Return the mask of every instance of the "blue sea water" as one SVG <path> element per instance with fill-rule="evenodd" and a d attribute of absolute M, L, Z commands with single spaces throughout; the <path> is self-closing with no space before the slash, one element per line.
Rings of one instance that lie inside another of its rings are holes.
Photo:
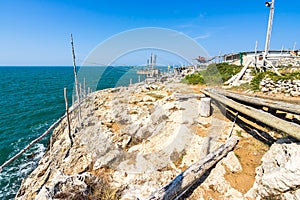
<path fill-rule="evenodd" d="M 64 114 L 65 106 L 63 94 L 63 88 L 67 87 L 70 102 L 74 85 L 73 67 L 0 67 L 0 165 L 17 153 L 34 139 L 43 133 L 55 121 Z M 0 174 L 0 199 L 14 199 L 16 193 L 22 181 L 37 165 L 47 147 L 47 144 L 51 134 L 35 145 L 27 152 L 3 170 Z M 138 82 L 138 75 L 136 75 L 136 68 L 124 67 L 103 67 L 101 68 L 91 68 L 85 71 L 84 76 L 88 76 L 93 84 L 97 85 L 96 89 L 101 89 L 119 86 L 127 86 L 132 78 L 132 83 Z M 95 76 L 95 70 L 102 70 L 101 77 Z M 139 80 L 143 80 L 142 76 Z"/>

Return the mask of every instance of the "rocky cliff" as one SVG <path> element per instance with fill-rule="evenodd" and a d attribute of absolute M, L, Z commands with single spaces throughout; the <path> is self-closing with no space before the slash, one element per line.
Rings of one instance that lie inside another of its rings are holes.
<path fill-rule="evenodd" d="M 215 106 L 213 116 L 206 118 L 200 117 L 198 111 L 201 94 L 197 94 L 198 89 L 182 84 L 171 83 L 163 85 L 139 85 L 110 89 L 94 92 L 86 98 L 81 107 L 81 113 L 75 111 L 71 116 L 71 139 L 69 135 L 65 120 L 54 130 L 47 150 L 36 169 L 24 180 L 15 199 L 143 199 L 170 181 L 190 165 L 201 158 L 224 142 L 228 136 L 232 124 Z M 283 144 L 274 144 L 263 159 L 259 168 L 261 158 L 268 149 L 266 145 L 261 144 L 236 125 L 233 131 L 242 137 L 237 151 L 232 152 L 216 166 L 202 182 L 201 186 L 197 187 L 184 198 L 193 199 L 249 199 L 273 197 L 299 197 L 299 158 L 299 143 Z M 236 180 L 246 180 L 247 186 L 237 184 Z M 257 173 L 255 178 L 255 170 L 257 166 Z M 291 148 L 285 145 L 294 145 Z"/>

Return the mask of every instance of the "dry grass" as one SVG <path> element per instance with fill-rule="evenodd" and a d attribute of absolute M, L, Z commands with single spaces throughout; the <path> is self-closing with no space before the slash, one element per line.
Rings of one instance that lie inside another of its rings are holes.
<path fill-rule="evenodd" d="M 165 96 L 160 94 L 152 93 L 147 93 L 147 95 L 159 100 L 159 99 L 163 99 Z"/>
<path fill-rule="evenodd" d="M 117 200 L 121 198 L 120 191 L 116 188 L 112 187 L 109 183 L 109 179 L 105 177 L 98 178 L 94 177 L 89 177 L 91 178 L 86 178 L 84 181 L 87 186 L 87 190 L 81 190 L 75 186 L 71 188 L 70 189 L 69 187 L 67 191 L 58 192 L 54 197 L 56 199 L 77 200 L 94 200 L 98 199 L 105 200 Z"/>

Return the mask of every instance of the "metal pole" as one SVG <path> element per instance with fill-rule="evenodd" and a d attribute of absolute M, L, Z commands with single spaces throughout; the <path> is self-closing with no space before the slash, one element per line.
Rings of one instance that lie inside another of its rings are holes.
<path fill-rule="evenodd" d="M 274 6 L 275 0 L 272 0 L 272 2 L 270 6 L 270 11 L 268 24 L 268 28 L 266 38 L 265 48 L 264 57 L 263 55 L 264 60 L 266 59 L 270 46 L 270 41 L 272 28 L 273 22 L 274 10 Z"/>
<path fill-rule="evenodd" d="M 254 57 L 255 61 L 254 63 L 255 67 L 255 71 L 257 68 L 257 50 L 258 46 L 258 42 L 256 39 L 255 48 L 255 59 Z"/>
<path fill-rule="evenodd" d="M 296 49 L 296 42 L 294 42 L 293 51 L 297 50 Z"/>

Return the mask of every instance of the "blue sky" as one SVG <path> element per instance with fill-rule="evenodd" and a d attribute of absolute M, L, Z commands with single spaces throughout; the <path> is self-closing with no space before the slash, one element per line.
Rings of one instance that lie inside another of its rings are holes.
<path fill-rule="evenodd" d="M 207 50 L 211 57 L 220 53 L 228 53 L 254 49 L 255 41 L 259 41 L 259 50 L 264 48 L 265 39 L 269 9 L 264 6 L 264 0 L 251 0 L 239 1 L 235 0 L 221 1 L 191 0 L 174 0 L 170 1 L 156 0 L 148 1 L 136 0 L 42 0 L 0 0 L 0 65 L 72 65 L 70 41 L 69 37 L 72 31 L 75 42 L 75 49 L 79 65 L 98 44 L 118 33 L 132 29 L 146 27 L 158 27 L 170 29 L 186 34 Z M 299 10 L 300 0 L 275 0 L 275 8 L 274 25 L 271 40 L 271 49 L 281 49 L 283 45 L 285 49 L 292 49 L 295 41 L 297 43 L 297 50 L 300 45 L 300 24 L 300 14 Z M 128 60 L 128 64 L 135 64 L 133 60 Z M 121 61 L 126 62 L 126 59 Z"/>

